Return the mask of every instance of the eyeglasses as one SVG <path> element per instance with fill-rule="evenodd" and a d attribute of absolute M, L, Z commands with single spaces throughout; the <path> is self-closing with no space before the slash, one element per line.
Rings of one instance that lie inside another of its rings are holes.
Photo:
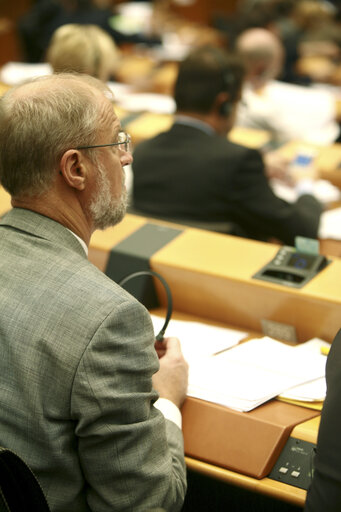
<path fill-rule="evenodd" d="M 81 146 L 75 148 L 79 150 L 84 149 L 89 149 L 101 147 L 118 146 L 121 151 L 122 151 L 121 146 L 122 144 L 125 152 L 130 152 L 131 148 L 130 149 L 131 143 L 131 136 L 127 133 L 123 131 L 122 131 L 118 133 L 118 142 L 106 144 L 93 145 Z"/>

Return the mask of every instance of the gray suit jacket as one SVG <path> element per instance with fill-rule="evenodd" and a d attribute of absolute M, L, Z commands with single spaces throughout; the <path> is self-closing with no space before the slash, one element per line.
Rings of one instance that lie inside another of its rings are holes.
<path fill-rule="evenodd" d="M 41 484 L 53 512 L 118 511 L 144 511 L 160 506 L 169 511 L 180 510 L 184 497 L 186 484 L 182 434 L 179 428 L 152 406 L 158 395 L 152 388 L 151 377 L 158 368 L 158 360 L 153 346 L 154 334 L 149 315 L 143 306 L 90 263 L 77 239 L 63 226 L 48 218 L 27 210 L 13 208 L 0 223 L 0 444 L 13 450 L 30 465 Z"/>

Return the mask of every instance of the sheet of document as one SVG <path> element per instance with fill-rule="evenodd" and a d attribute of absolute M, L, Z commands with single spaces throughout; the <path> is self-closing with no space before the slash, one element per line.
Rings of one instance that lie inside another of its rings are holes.
<path fill-rule="evenodd" d="M 319 354 L 296 351 L 296 347 L 292 347 L 268 337 L 263 338 L 250 340 L 220 354 L 208 357 L 204 360 L 193 361 L 189 368 L 189 380 L 188 395 L 194 397 L 220 404 L 241 411 L 249 411 L 276 396 L 293 387 L 324 377 L 326 357 Z"/>
<path fill-rule="evenodd" d="M 282 398 L 299 401 L 312 402 L 317 401 L 319 402 L 324 400 L 326 393 L 326 381 L 324 376 L 312 381 L 292 388 L 279 395 Z M 322 345 L 330 349 L 330 344 L 319 338 L 314 338 L 295 347 L 295 350 L 300 352 L 301 356 L 305 351 L 308 355 L 313 354 L 320 355 Z M 325 358 L 327 356 L 321 356 Z"/>
<path fill-rule="evenodd" d="M 20 62 L 8 62 L 1 68 L 0 73 L 0 80 L 6 84 L 11 85 L 15 85 L 20 83 L 25 80 L 44 75 L 49 75 L 53 72 L 51 66 L 47 63 L 39 63 L 35 64 Z"/>
<path fill-rule="evenodd" d="M 341 208 L 337 208 L 330 210 L 322 212 L 320 223 L 318 237 L 322 239 L 331 238 L 329 239 L 341 240 Z"/>
<path fill-rule="evenodd" d="M 118 99 L 120 107 L 130 112 L 144 112 L 146 111 L 155 113 L 168 114 L 174 114 L 176 106 L 174 100 L 172 97 L 165 94 L 149 93 L 129 93 L 131 94 L 121 95 Z"/>
<path fill-rule="evenodd" d="M 326 180 L 318 179 L 313 182 L 312 186 L 312 190 L 309 191 L 309 193 L 313 194 L 317 199 L 325 205 L 327 205 L 336 201 L 339 201 L 341 197 L 340 189 L 328 181 Z M 270 182 L 270 186 L 275 194 L 282 199 L 290 203 L 296 202 L 299 196 L 297 189 L 286 184 L 279 180 L 273 179 Z"/>
<path fill-rule="evenodd" d="M 226 328 L 213 326 L 199 322 L 183 321 L 171 319 L 166 332 L 166 336 L 171 336 L 178 337 L 180 341 L 183 354 L 189 364 L 193 361 L 203 358 L 205 359 L 210 356 L 232 347 L 248 335 L 247 332 Z M 151 315 L 155 333 L 156 335 L 164 325 L 164 318 L 155 315 Z"/>
<path fill-rule="evenodd" d="M 326 381 L 324 376 L 320 378 L 312 381 L 292 388 L 279 395 L 282 398 L 299 401 L 308 402 L 322 401 L 325 399 L 326 391 Z"/>

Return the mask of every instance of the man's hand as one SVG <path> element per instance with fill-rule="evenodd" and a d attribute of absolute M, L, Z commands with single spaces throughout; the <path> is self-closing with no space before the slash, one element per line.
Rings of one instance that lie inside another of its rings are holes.
<path fill-rule="evenodd" d="M 155 347 L 160 359 L 160 369 L 153 377 L 153 387 L 159 392 L 160 398 L 165 398 L 170 400 L 180 408 L 182 405 L 186 397 L 188 382 L 188 365 L 182 354 L 179 339 L 172 337 L 164 338 L 163 342 L 156 342 Z"/>
<path fill-rule="evenodd" d="M 277 151 L 271 151 L 263 155 L 265 166 L 265 173 L 268 179 L 277 179 L 283 182 L 288 185 L 293 185 L 292 180 L 290 173 L 290 166 L 291 160 L 288 158 L 283 156 Z"/>

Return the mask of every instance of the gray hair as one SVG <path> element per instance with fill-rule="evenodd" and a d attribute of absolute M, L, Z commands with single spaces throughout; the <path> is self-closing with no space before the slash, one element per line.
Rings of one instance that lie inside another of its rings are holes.
<path fill-rule="evenodd" d="M 40 195 L 50 188 L 55 178 L 62 155 L 67 150 L 82 145 L 90 145 L 95 143 L 98 129 L 98 90 L 110 97 L 110 91 L 103 83 L 87 75 L 78 75 L 70 73 L 41 77 L 12 88 L 0 100 L 0 183 L 13 197 Z M 90 158 L 92 153 L 88 150 Z"/>

